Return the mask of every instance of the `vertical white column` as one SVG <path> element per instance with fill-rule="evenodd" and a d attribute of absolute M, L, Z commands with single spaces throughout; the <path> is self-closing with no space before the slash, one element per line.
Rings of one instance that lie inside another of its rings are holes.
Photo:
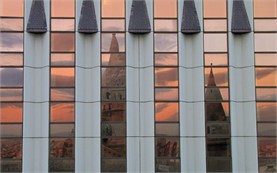
<path fill-rule="evenodd" d="M 189 35 L 181 33 L 181 27 L 183 8 L 183 0 L 178 0 L 178 24 L 179 52 L 179 66 L 180 110 L 180 145 L 181 167 L 181 172 L 206 172 L 206 160 L 205 137 L 205 121 L 204 98 L 204 78 L 203 55 L 203 28 L 202 1 L 195 0 L 195 4 L 201 28 L 201 32 L 196 34 L 189 34 Z"/>
<path fill-rule="evenodd" d="M 23 122 L 23 172 L 48 172 L 48 154 L 49 142 L 48 138 L 49 134 L 49 50 L 49 24 L 50 22 L 49 17 L 50 1 L 44 1 L 45 10 L 48 29 L 47 33 L 41 34 L 33 34 L 26 32 L 26 29 L 32 4 L 32 0 L 25 0 L 25 11 L 24 47 L 24 99 Z"/>
<path fill-rule="evenodd" d="M 232 34 L 231 32 L 232 11 L 233 1 L 228 1 L 228 23 L 229 57 L 230 97 L 231 128 L 232 142 L 232 166 L 234 172 L 258 172 L 256 129 L 256 120 L 255 97 L 255 80 L 254 57 L 254 36 L 253 32 L 245 34 L 239 35 Z M 248 1 L 244 1 L 245 6 L 252 30 L 253 30 L 253 0 Z"/>
<path fill-rule="evenodd" d="M 83 0 L 76 0 L 76 53 L 75 81 L 76 81 L 75 85 L 76 89 L 75 96 L 76 100 L 75 111 L 76 143 L 75 150 L 75 172 L 101 172 L 101 167 L 100 156 L 101 158 L 100 133 L 101 95 L 100 85 L 101 86 L 100 76 L 101 71 L 100 64 L 100 52 L 101 54 L 100 45 L 100 0 L 94 0 L 94 4 L 99 32 L 92 34 L 84 34 L 78 33 L 78 25 L 80 17 L 82 4 Z"/>

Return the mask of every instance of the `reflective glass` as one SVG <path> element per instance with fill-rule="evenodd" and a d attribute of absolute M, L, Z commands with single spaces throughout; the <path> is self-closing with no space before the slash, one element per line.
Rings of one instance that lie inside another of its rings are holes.
<path fill-rule="evenodd" d="M 208 159 L 207 157 L 207 172 L 222 172 L 226 173 L 228 172 L 232 172 L 232 163 L 231 158 L 225 157 L 227 158 L 217 157 L 212 157 L 214 158 L 209 157 Z"/>
<path fill-rule="evenodd" d="M 125 101 L 126 99 L 126 89 L 124 88 L 106 88 L 102 89 L 102 101 L 111 101 L 109 102 L 118 101 Z"/>
<path fill-rule="evenodd" d="M 156 172 L 179 172 L 181 171 L 180 166 L 180 159 L 172 159 L 166 158 L 168 159 L 156 159 Z"/>
<path fill-rule="evenodd" d="M 102 68 L 102 82 L 101 86 L 104 87 L 125 87 L 126 85 L 126 68 L 124 67 L 111 67 L 109 68 Z"/>
<path fill-rule="evenodd" d="M 178 86 L 178 68 L 155 68 L 155 86 Z"/>
<path fill-rule="evenodd" d="M 24 13 L 23 15 L 24 7 L 24 0 L 1 0 L 0 3 L 0 16 L 18 17 L 23 17 Z"/>
<path fill-rule="evenodd" d="M 254 17 L 277 17 L 277 4 L 276 0 L 254 0 Z"/>
<path fill-rule="evenodd" d="M 75 1 L 73 0 L 51 0 L 51 16 L 54 17 L 74 17 L 75 9 L 74 11 L 75 7 Z"/>
<path fill-rule="evenodd" d="M 23 108 L 23 104 L 21 103 L 0 103 L 0 122 L 22 122 Z"/>
<path fill-rule="evenodd" d="M 177 66 L 178 64 L 178 55 L 176 54 L 172 54 L 164 53 L 160 54 L 156 53 L 155 56 L 155 65 L 158 66 Z"/>
<path fill-rule="evenodd" d="M 180 155 L 180 151 L 179 138 L 167 137 L 168 138 L 162 137 L 156 137 L 156 153 L 156 157 L 179 157 Z"/>
<path fill-rule="evenodd" d="M 22 89 L 17 89 L 11 88 L 5 89 L 7 88 L 0 88 L 0 100 L 3 101 L 22 101 L 23 99 L 22 100 L 23 94 Z"/>
<path fill-rule="evenodd" d="M 51 68 L 51 87 L 74 87 L 75 85 L 75 79 L 74 81 L 75 72 L 74 68 Z"/>
<path fill-rule="evenodd" d="M 102 138 L 102 158 L 122 158 L 126 157 L 126 141 L 125 137 L 114 137 L 112 138 Z"/>
<path fill-rule="evenodd" d="M 226 14 L 227 8 L 226 0 L 204 0 L 203 4 L 204 6 L 204 17 L 207 18 L 225 18 L 227 13 Z"/>
<path fill-rule="evenodd" d="M 74 158 L 74 142 L 75 144 L 74 138 L 51 138 L 50 141 L 49 147 L 50 151 L 49 152 L 49 156 L 50 158 Z M 51 160 L 53 159 L 49 159 Z M 64 160 L 66 159 L 62 159 Z"/>
<path fill-rule="evenodd" d="M 22 172 L 22 160 L 14 160 L 6 159 L 2 159 L 0 163 L 1 168 L 1 172 Z"/>
<path fill-rule="evenodd" d="M 72 53 L 52 53 L 51 56 L 51 66 L 74 66 L 74 54 Z"/>
<path fill-rule="evenodd" d="M 277 123 L 259 123 L 258 122 L 257 127 L 258 136 L 277 136 Z"/>
<path fill-rule="evenodd" d="M 0 124 L 0 137 L 14 137 L 12 138 L 18 137 L 22 137 L 22 124 Z"/>
<path fill-rule="evenodd" d="M 177 42 L 178 44 L 177 38 L 177 34 L 158 34 L 156 33 L 154 37 L 155 38 L 154 43 L 155 41 L 154 47 L 155 45 L 155 52 L 177 52 Z"/>
<path fill-rule="evenodd" d="M 51 101 L 74 101 L 74 88 L 57 88 L 55 89 L 51 89 Z"/>
<path fill-rule="evenodd" d="M 125 31 L 125 20 L 123 19 L 103 19 L 101 20 L 102 24 L 102 31 Z"/>
<path fill-rule="evenodd" d="M 230 138 L 207 138 L 206 143 L 207 141 L 207 157 L 227 157 L 231 156 L 231 142 Z"/>
<path fill-rule="evenodd" d="M 125 172 L 127 171 L 127 167 L 125 166 L 127 166 L 126 161 L 125 159 L 101 159 L 101 171 L 104 172 Z"/>
<path fill-rule="evenodd" d="M 277 66 L 277 54 L 275 53 L 271 54 L 270 52 L 269 54 L 259 53 L 261 54 L 257 53 L 255 55 L 255 62 L 257 66 Z"/>
<path fill-rule="evenodd" d="M 51 117 L 50 121 L 53 122 L 74 122 L 74 108 L 75 104 L 73 103 L 51 103 Z"/>
<path fill-rule="evenodd" d="M 155 88 L 155 100 L 158 101 L 177 101 L 178 99 L 178 88 Z"/>
<path fill-rule="evenodd" d="M 220 86 L 228 86 L 228 69 L 227 67 L 225 68 L 205 68 L 205 86 L 211 86 L 209 87 Z"/>
<path fill-rule="evenodd" d="M 0 66 L 23 66 L 23 54 L 19 53 L 20 54 L 3 53 L 0 53 Z"/>
<path fill-rule="evenodd" d="M 258 102 L 256 103 L 257 111 L 257 121 L 273 121 L 277 122 L 277 103 L 271 102 Z"/>
<path fill-rule="evenodd" d="M 261 159 L 263 158 L 258 158 L 258 160 L 259 172 L 263 173 L 270 172 L 276 172 L 277 168 L 277 159 L 275 158 L 269 158 Z"/>
<path fill-rule="evenodd" d="M 14 138 L 10 139 L 0 139 L 1 147 L 1 162 L 5 160 L 3 159 L 14 159 L 12 160 L 18 159 L 22 159 L 22 139 L 18 138 Z"/>
<path fill-rule="evenodd" d="M 276 146 L 277 148 L 276 141 L 276 137 L 259 137 L 257 138 L 258 140 L 258 156 L 261 157 L 267 158 L 274 157 L 272 158 L 277 157 Z"/>
<path fill-rule="evenodd" d="M 207 121 L 228 121 L 230 120 L 229 111 L 229 103 L 225 102 L 206 102 L 205 105 L 206 117 Z"/>
<path fill-rule="evenodd" d="M 206 128 L 207 137 L 208 136 L 230 136 L 230 124 L 228 123 L 207 123 Z"/>
<path fill-rule="evenodd" d="M 256 70 L 256 86 L 277 86 L 277 67 L 273 68 L 258 68 L 254 69 Z"/>
<path fill-rule="evenodd" d="M 0 23 L 0 31 L 23 31 L 23 19 L 11 18 L 1 18 Z"/>
<path fill-rule="evenodd" d="M 204 34 L 204 51 L 207 52 L 227 52 L 227 34 L 223 33 L 218 33 L 214 34 L 214 33 L 212 34 Z"/>
<path fill-rule="evenodd" d="M 75 40 L 74 33 L 51 33 L 51 51 L 64 52 L 73 52 L 75 48 Z"/>
<path fill-rule="evenodd" d="M 74 124 L 50 124 L 50 136 L 53 137 L 74 137 Z"/>
<path fill-rule="evenodd" d="M 228 64 L 228 55 L 226 54 L 205 54 L 205 66 L 227 66 Z"/>
<path fill-rule="evenodd" d="M 2 32 L 1 34 L 0 32 L 0 51 L 13 52 L 23 52 L 23 33 L 6 33 Z"/>
<path fill-rule="evenodd" d="M 154 0 L 154 17 L 157 18 L 177 18 L 177 0 Z"/>
<path fill-rule="evenodd" d="M 124 123 L 102 123 L 101 128 L 101 136 L 103 137 L 107 137 L 122 136 L 126 136 L 126 124 Z"/>
<path fill-rule="evenodd" d="M 220 20 L 216 19 L 218 20 L 206 20 L 208 19 L 204 20 L 204 31 L 227 31 L 227 21 L 226 19 Z"/>
<path fill-rule="evenodd" d="M 255 19 L 254 22 L 255 31 L 277 31 L 277 19 Z"/>
<path fill-rule="evenodd" d="M 102 66 L 125 66 L 126 62 L 125 53 L 119 53 L 107 54 L 102 53 Z"/>
<path fill-rule="evenodd" d="M 124 11 L 125 5 L 124 0 L 103 0 L 101 1 L 102 3 L 102 17 L 124 17 L 125 15 L 125 9 Z"/>
<path fill-rule="evenodd" d="M 205 97 L 206 101 L 220 101 L 229 100 L 229 93 L 228 88 L 209 88 L 211 87 L 205 89 Z"/>
<path fill-rule="evenodd" d="M 102 52 L 124 52 L 125 50 L 125 34 L 115 33 L 109 34 L 111 33 L 103 33 L 102 36 Z"/>
<path fill-rule="evenodd" d="M 155 26 L 154 30 L 156 31 L 173 32 L 177 32 L 177 19 L 155 19 L 154 22 L 154 28 Z"/>
<path fill-rule="evenodd" d="M 106 121 L 111 122 L 124 122 L 126 118 L 126 103 L 118 103 L 108 102 L 104 102 L 102 103 L 101 120 L 102 122 Z"/>
<path fill-rule="evenodd" d="M 0 87 L 23 87 L 23 68 L 0 68 Z"/>
<path fill-rule="evenodd" d="M 256 33 L 255 36 L 255 51 L 258 52 L 277 52 L 277 33 Z"/>
<path fill-rule="evenodd" d="M 54 31 L 74 31 L 74 19 L 51 19 L 51 30 Z"/>
<path fill-rule="evenodd" d="M 75 169 L 75 163 L 74 158 L 62 159 L 56 158 L 58 159 L 49 159 L 49 172 L 61 172 L 65 173 L 65 172 L 69 173 L 73 173 Z"/>
<path fill-rule="evenodd" d="M 260 100 L 268 101 L 266 100 L 271 101 L 277 101 L 277 88 L 256 88 L 256 99 L 262 101 Z"/>
<path fill-rule="evenodd" d="M 156 123 L 155 128 L 156 126 L 156 136 L 179 136 L 179 124 L 177 123 Z"/>
<path fill-rule="evenodd" d="M 155 121 L 158 122 L 168 121 L 173 122 L 177 122 L 179 118 L 178 119 L 179 111 L 179 105 L 178 103 L 166 102 L 161 102 L 159 103 L 155 103 Z"/>

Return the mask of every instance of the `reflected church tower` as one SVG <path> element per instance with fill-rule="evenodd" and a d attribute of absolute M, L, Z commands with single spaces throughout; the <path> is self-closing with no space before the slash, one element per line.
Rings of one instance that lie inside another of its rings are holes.
<path fill-rule="evenodd" d="M 210 73 L 208 79 L 207 90 L 206 88 L 205 96 L 206 100 L 212 101 L 216 101 L 215 103 L 207 102 L 206 105 L 206 116 L 208 121 L 226 121 L 227 119 L 224 109 L 221 102 L 223 99 L 219 88 L 217 88 L 217 87 L 214 76 L 212 67 L 211 68 Z M 212 64 L 210 65 L 212 66 Z"/>

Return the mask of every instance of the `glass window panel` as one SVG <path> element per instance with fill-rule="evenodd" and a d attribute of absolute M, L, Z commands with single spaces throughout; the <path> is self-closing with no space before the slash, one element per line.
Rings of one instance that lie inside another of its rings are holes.
<path fill-rule="evenodd" d="M 206 117 L 207 121 L 228 121 L 230 120 L 229 111 L 229 103 L 225 102 L 206 102 L 205 105 Z"/>
<path fill-rule="evenodd" d="M 155 100 L 158 101 L 177 101 L 178 99 L 178 88 L 155 88 Z"/>
<path fill-rule="evenodd" d="M 53 137 L 74 137 L 74 124 L 50 124 L 50 136 Z"/>
<path fill-rule="evenodd" d="M 205 86 L 213 87 L 216 86 L 228 86 L 228 69 L 227 67 L 225 68 L 205 68 Z"/>
<path fill-rule="evenodd" d="M 179 172 L 181 171 L 180 166 L 180 159 L 156 159 L 156 172 Z"/>
<path fill-rule="evenodd" d="M 126 124 L 124 123 L 102 123 L 101 128 L 101 136 L 103 137 L 107 137 L 122 136 L 126 136 Z"/>
<path fill-rule="evenodd" d="M 166 54 L 168 53 L 158 54 L 156 52 L 155 57 L 155 65 L 158 66 L 177 66 L 178 64 L 178 55 L 176 54 Z"/>
<path fill-rule="evenodd" d="M 126 157 L 126 138 L 124 137 L 114 137 L 112 138 L 102 138 L 102 158 L 122 158 Z"/>
<path fill-rule="evenodd" d="M 155 47 L 155 52 L 177 52 L 177 42 L 178 44 L 177 38 L 177 34 L 155 34 L 155 45 L 154 43 Z"/>
<path fill-rule="evenodd" d="M 100 56 L 102 56 L 102 66 L 125 66 L 126 62 L 125 53 L 120 53 L 108 54 L 104 54 L 104 53 Z"/>
<path fill-rule="evenodd" d="M 74 9 L 75 7 L 75 1 L 73 0 L 51 0 L 51 16 L 54 17 L 73 17 L 75 16 L 74 12 L 75 13 Z"/>
<path fill-rule="evenodd" d="M 21 54 L 16 54 L 4 53 L 0 53 L 0 66 L 23 66 L 23 54 L 19 53 Z"/>
<path fill-rule="evenodd" d="M 156 123 L 155 128 L 156 126 L 156 136 L 179 136 L 179 124 L 177 123 Z"/>
<path fill-rule="evenodd" d="M 125 101 L 126 99 L 126 89 L 124 88 L 106 88 L 102 89 L 102 101 L 111 101 L 109 102 L 118 101 Z"/>
<path fill-rule="evenodd" d="M 127 166 L 126 161 L 125 159 L 101 159 L 101 171 L 104 172 L 125 172 L 127 171 L 127 167 L 125 166 Z"/>
<path fill-rule="evenodd" d="M 11 18 L 1 18 L 0 23 L 0 30 L 3 31 L 23 31 L 23 19 Z"/>
<path fill-rule="evenodd" d="M 179 157 L 180 155 L 180 151 L 179 138 L 174 138 L 170 137 L 164 138 L 166 137 L 156 137 L 156 157 Z"/>
<path fill-rule="evenodd" d="M 49 172 L 74 172 L 75 168 L 75 163 L 74 159 L 49 159 Z"/>
<path fill-rule="evenodd" d="M 51 51 L 64 52 L 70 52 L 74 51 L 75 47 L 75 42 L 74 33 L 51 33 Z"/>
<path fill-rule="evenodd" d="M 18 17 L 23 17 L 24 13 L 23 15 L 24 8 L 24 4 L 23 0 L 1 0 L 0 3 L 1 10 L 0 11 L 0 16 Z"/>
<path fill-rule="evenodd" d="M 102 87 L 125 87 L 126 85 L 126 68 L 124 67 L 112 67 L 110 68 L 102 68 Z"/>
<path fill-rule="evenodd" d="M 0 87 L 22 87 L 23 85 L 23 68 L 0 68 Z"/>
<path fill-rule="evenodd" d="M 0 100 L 3 101 L 22 101 L 23 99 L 22 100 L 23 94 L 22 89 L 17 89 L 11 88 L 13 89 L 9 88 L 9 89 L 4 88 L 0 88 Z"/>
<path fill-rule="evenodd" d="M 0 124 L 0 137 L 22 137 L 22 124 Z"/>
<path fill-rule="evenodd" d="M 256 103 L 257 111 L 257 121 L 273 121 L 277 122 L 277 103 L 271 102 L 266 103 L 262 102 L 258 102 Z"/>
<path fill-rule="evenodd" d="M 263 52 L 276 52 L 277 50 L 277 34 L 275 33 L 256 33 L 255 36 L 255 51 L 260 52 L 258 51 Z"/>
<path fill-rule="evenodd" d="M 104 121 L 113 122 L 123 122 L 125 121 L 126 113 L 126 103 L 119 103 L 106 102 L 102 103 L 101 121 L 104 122 Z"/>
<path fill-rule="evenodd" d="M 266 100 L 271 101 L 277 101 L 277 88 L 256 88 L 256 99 L 261 101 L 263 100 L 268 101 Z"/>
<path fill-rule="evenodd" d="M 179 119 L 179 105 L 178 103 L 166 102 L 161 102 L 159 103 L 155 103 L 155 121 L 159 122 L 168 121 L 173 122 L 177 122 Z"/>
<path fill-rule="evenodd" d="M 256 86 L 277 86 L 277 67 L 273 68 L 256 68 Z"/>
<path fill-rule="evenodd" d="M 49 157 L 52 158 L 74 158 L 74 145 L 75 143 L 74 138 L 51 138 L 50 141 L 50 145 L 49 143 L 50 150 Z M 50 160 L 52 160 L 51 158 Z"/>
<path fill-rule="evenodd" d="M 255 62 L 257 66 L 277 66 L 277 56 L 276 52 L 275 54 L 260 54 L 256 53 L 255 56 Z"/>
<path fill-rule="evenodd" d="M 226 16 L 227 5 L 226 4 L 226 0 L 204 0 L 204 17 L 207 18 L 225 18 Z"/>
<path fill-rule="evenodd" d="M 125 9 L 124 11 L 125 5 L 124 0 L 102 0 L 102 17 L 124 17 L 125 15 Z"/>
<path fill-rule="evenodd" d="M 228 123 L 207 123 L 206 128 L 207 137 L 208 136 L 230 136 L 230 124 Z"/>
<path fill-rule="evenodd" d="M 227 31 L 227 21 L 226 19 L 222 20 L 206 20 L 208 19 L 204 20 L 204 31 Z"/>
<path fill-rule="evenodd" d="M 75 92 L 74 88 L 57 88 L 55 89 L 51 89 L 51 101 L 74 101 L 74 92 Z"/>
<path fill-rule="evenodd" d="M 207 138 L 206 143 L 207 141 L 207 157 L 230 157 L 231 155 L 231 142 L 230 138 Z"/>
<path fill-rule="evenodd" d="M 123 19 L 103 19 L 101 20 L 102 24 L 102 31 L 125 31 L 125 20 Z"/>
<path fill-rule="evenodd" d="M 277 31 L 277 19 L 255 19 L 254 22 L 255 31 Z"/>
<path fill-rule="evenodd" d="M 74 122 L 74 110 L 75 104 L 73 103 L 51 103 L 51 122 Z"/>
<path fill-rule="evenodd" d="M 74 31 L 74 26 L 75 22 L 74 19 L 51 19 L 51 30 L 54 31 Z"/>
<path fill-rule="evenodd" d="M 1 34 L 0 32 L 0 51 L 15 52 L 23 52 L 23 33 L 6 33 L 2 32 Z"/>
<path fill-rule="evenodd" d="M 258 136 L 277 136 L 277 123 L 258 123 L 257 126 Z"/>
<path fill-rule="evenodd" d="M 74 87 L 75 85 L 75 72 L 74 68 L 51 68 L 51 87 Z"/>
<path fill-rule="evenodd" d="M 0 165 L 1 167 L 1 172 L 22 172 L 22 160 L 15 160 L 5 159 L 1 159 Z"/>
<path fill-rule="evenodd" d="M 227 52 L 227 34 L 223 33 L 219 34 L 218 33 L 214 34 L 215 33 L 211 34 L 204 34 L 204 48 L 205 52 Z"/>
<path fill-rule="evenodd" d="M 75 57 L 73 53 L 56 53 L 58 54 L 52 53 L 51 56 L 51 66 L 74 66 L 74 58 L 75 60 L 74 56 Z"/>
<path fill-rule="evenodd" d="M 154 17 L 157 18 L 177 18 L 177 0 L 154 0 Z"/>
<path fill-rule="evenodd" d="M 3 122 L 22 122 L 23 106 L 23 104 L 21 103 L 1 103 L 0 106 L 0 123 Z"/>
<path fill-rule="evenodd" d="M 263 173 L 268 172 L 276 172 L 277 168 L 277 159 L 275 158 L 265 158 L 267 159 L 258 158 L 259 170 L 259 172 Z"/>
<path fill-rule="evenodd" d="M 178 68 L 155 68 L 155 86 L 178 86 Z"/>
<path fill-rule="evenodd" d="M 258 156 L 261 157 L 269 158 L 272 157 L 277 157 L 276 146 L 277 148 L 276 141 L 276 137 L 259 137 L 257 138 L 258 140 Z"/>
<path fill-rule="evenodd" d="M 125 34 L 113 33 L 112 34 L 108 33 L 103 34 L 102 32 L 102 52 L 124 52 L 125 50 Z"/>
<path fill-rule="evenodd" d="M 228 55 L 226 54 L 205 54 L 205 66 L 228 66 Z"/>
<path fill-rule="evenodd" d="M 277 4 L 276 0 L 254 0 L 254 17 L 277 17 Z"/>
<path fill-rule="evenodd" d="M 206 88 L 205 91 L 205 97 L 206 101 L 220 101 L 229 100 L 229 93 L 228 88 Z"/>
<path fill-rule="evenodd" d="M 231 158 L 222 158 L 212 157 L 214 158 L 209 157 L 208 159 L 207 157 L 207 172 L 232 172 L 232 163 Z"/>
<path fill-rule="evenodd" d="M 18 138 L 14 138 L 10 139 L 0 139 L 1 147 L 1 162 L 5 159 L 22 159 L 22 139 Z"/>
<path fill-rule="evenodd" d="M 173 32 L 177 32 L 177 19 L 155 19 L 154 22 L 154 28 L 155 26 L 154 30 L 157 31 L 163 31 L 167 32 L 171 31 Z"/>

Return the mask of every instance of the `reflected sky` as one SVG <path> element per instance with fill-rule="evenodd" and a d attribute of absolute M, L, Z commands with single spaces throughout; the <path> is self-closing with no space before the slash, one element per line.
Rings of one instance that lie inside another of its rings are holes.
<path fill-rule="evenodd" d="M 177 52 L 177 34 L 155 34 L 154 39 L 155 37 L 155 52 Z"/>
<path fill-rule="evenodd" d="M 75 1 L 73 0 L 51 0 L 51 16 L 54 17 L 74 17 L 74 15 Z"/>
<path fill-rule="evenodd" d="M 59 54 L 52 53 L 51 56 L 51 66 L 74 66 L 74 54 L 72 53 L 73 54 L 67 53 L 69 54 L 57 53 Z"/>
<path fill-rule="evenodd" d="M 23 113 L 22 109 L 23 105 L 22 103 L 1 103 L 0 106 L 0 122 L 22 122 L 22 113 Z"/>
<path fill-rule="evenodd" d="M 258 102 L 256 103 L 257 107 L 257 121 L 276 121 L 277 123 L 277 103 L 260 103 Z"/>
<path fill-rule="evenodd" d="M 220 20 L 216 19 L 218 20 L 206 20 L 208 19 L 204 20 L 204 31 L 227 31 L 227 21 L 226 19 Z"/>
<path fill-rule="evenodd" d="M 102 52 L 109 52 L 112 39 L 112 34 L 110 33 L 103 33 L 101 34 L 102 36 Z M 117 33 L 116 36 L 119 46 L 119 52 L 124 52 L 125 50 L 125 34 L 121 34 Z"/>
<path fill-rule="evenodd" d="M 9 19 L 1 18 L 0 23 L 0 30 L 3 31 L 23 31 L 23 19 Z"/>
<path fill-rule="evenodd" d="M 214 76 L 216 85 L 219 86 L 228 86 L 228 68 L 212 68 Z M 205 86 L 207 86 L 208 82 L 211 69 L 211 68 L 205 68 Z"/>
<path fill-rule="evenodd" d="M 102 19 L 102 31 L 124 31 L 125 29 L 125 20 L 123 19 Z"/>
<path fill-rule="evenodd" d="M 3 101 L 22 101 L 22 95 L 23 97 L 22 89 L 8 89 L 0 88 L 0 97 L 1 95 L 0 100 Z"/>
<path fill-rule="evenodd" d="M 256 88 L 256 99 L 259 100 L 268 100 L 277 101 L 277 88 Z"/>
<path fill-rule="evenodd" d="M 173 121 L 177 122 L 178 120 L 178 103 L 168 103 L 163 102 L 159 103 L 155 103 L 155 121 Z"/>
<path fill-rule="evenodd" d="M 74 88 L 59 88 L 54 89 L 51 89 L 51 100 L 54 101 L 74 101 Z"/>
<path fill-rule="evenodd" d="M 73 103 L 51 103 L 51 122 L 74 122 L 74 108 L 75 104 Z"/>
<path fill-rule="evenodd" d="M 74 31 L 74 19 L 51 19 L 51 30 L 54 31 Z"/>
<path fill-rule="evenodd" d="M 2 33 L 4 32 L 0 33 L 0 51 L 8 51 L 8 52 L 12 51 L 19 52 L 23 52 L 23 33 Z"/>
<path fill-rule="evenodd" d="M 177 66 L 178 64 L 178 55 L 176 54 L 166 54 L 168 53 L 158 54 L 156 52 L 155 57 L 155 65 L 158 66 L 168 66 L 172 65 L 173 66 Z"/>
<path fill-rule="evenodd" d="M 8 16 L 19 17 L 23 17 L 24 4 L 23 0 L 1 0 L 0 3 L 0 16 Z"/>
<path fill-rule="evenodd" d="M 228 55 L 226 54 L 205 54 L 205 66 L 227 66 L 228 64 L 228 58 L 227 60 Z"/>
<path fill-rule="evenodd" d="M 256 33 L 254 37 L 255 39 L 255 51 L 260 52 L 277 52 L 277 33 Z"/>
<path fill-rule="evenodd" d="M 178 88 L 155 88 L 155 97 L 156 101 L 163 100 L 173 101 L 177 101 L 178 99 Z"/>
<path fill-rule="evenodd" d="M 75 47 L 75 42 L 74 33 L 52 33 L 51 36 L 51 51 L 64 52 L 70 52 L 74 51 Z"/>
<path fill-rule="evenodd" d="M 277 4 L 276 0 L 254 0 L 254 17 L 277 17 Z"/>
<path fill-rule="evenodd" d="M 1 124 L 0 127 L 0 136 L 3 137 L 22 137 L 22 124 Z"/>
<path fill-rule="evenodd" d="M 254 22 L 255 31 L 277 31 L 277 19 L 255 19 Z"/>
<path fill-rule="evenodd" d="M 19 54 L 1 53 L 0 54 L 0 66 L 23 66 L 23 54 L 19 53 Z"/>
<path fill-rule="evenodd" d="M 226 4 L 226 0 L 204 0 L 203 4 L 204 8 L 203 7 L 204 13 L 204 17 L 207 18 L 219 18 L 226 17 L 226 7 L 227 9 Z"/>
<path fill-rule="evenodd" d="M 176 18 L 177 16 L 177 0 L 154 0 L 154 17 L 157 18 Z"/>
<path fill-rule="evenodd" d="M 0 87 L 22 87 L 23 85 L 23 69 L 21 68 L 0 68 Z"/>
<path fill-rule="evenodd" d="M 124 6 L 125 8 L 125 5 L 124 0 L 103 0 L 101 1 L 102 3 L 102 17 L 124 17 L 125 13 Z"/>
<path fill-rule="evenodd" d="M 155 86 L 178 86 L 178 68 L 155 68 Z"/>
<path fill-rule="evenodd" d="M 277 68 L 256 68 L 256 86 L 277 86 Z"/>
<path fill-rule="evenodd" d="M 256 53 L 255 56 L 255 62 L 258 67 L 258 65 L 265 66 L 277 66 L 277 54 L 275 53 L 271 53 L 267 54 L 261 53 L 263 54 Z"/>
<path fill-rule="evenodd" d="M 75 76 L 74 71 L 75 71 L 74 68 L 51 68 L 51 86 L 54 87 L 73 87 L 75 86 L 75 82 L 74 77 Z"/>
<path fill-rule="evenodd" d="M 175 32 L 173 31 L 177 32 L 177 19 L 170 20 L 166 19 L 168 20 L 163 19 L 159 20 L 160 19 L 155 19 L 154 22 L 154 28 L 155 26 L 154 30 L 157 31 L 163 31 L 167 32 L 171 31 Z"/>
<path fill-rule="evenodd" d="M 216 34 L 212 33 L 214 34 L 204 34 L 204 51 L 207 52 L 227 52 L 227 34 L 223 33 L 225 34 L 220 33 L 219 35 L 218 33 Z"/>

